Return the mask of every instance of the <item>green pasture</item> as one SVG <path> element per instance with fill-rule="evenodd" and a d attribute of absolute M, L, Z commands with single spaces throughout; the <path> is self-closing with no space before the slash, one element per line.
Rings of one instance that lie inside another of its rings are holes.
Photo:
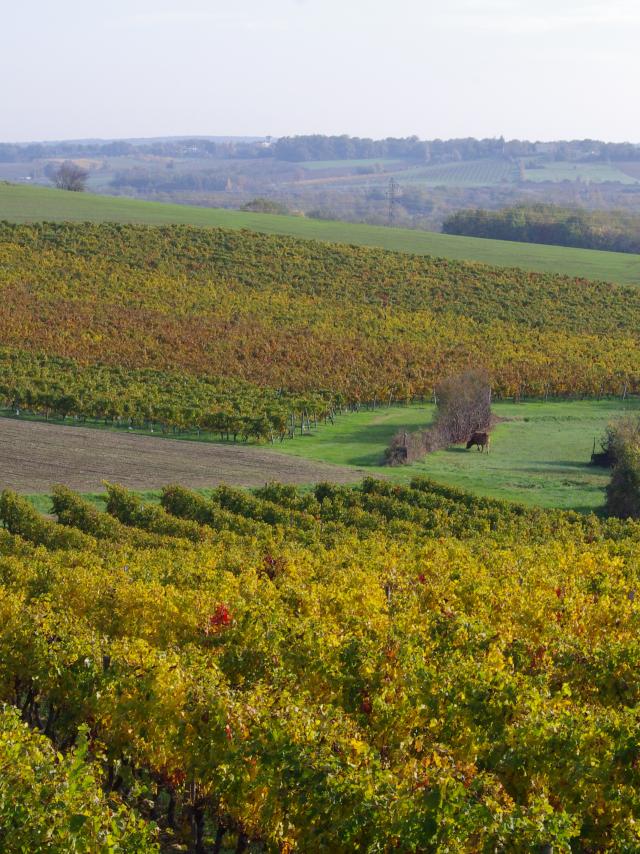
<path fill-rule="evenodd" d="M 277 446 L 276 450 L 314 460 L 368 468 L 373 476 L 382 475 L 405 482 L 417 474 L 482 495 L 534 505 L 584 511 L 598 510 L 604 503 L 603 490 L 609 478 L 609 470 L 589 466 L 594 439 L 599 440 L 608 422 L 631 412 L 640 412 L 640 400 L 606 400 L 500 403 L 494 405 L 494 413 L 505 420 L 496 426 L 492 434 L 490 454 L 483 454 L 460 447 L 454 447 L 429 455 L 420 463 L 391 469 L 382 465 L 384 450 L 395 432 L 406 427 L 412 431 L 430 423 L 434 410 L 433 405 L 382 408 L 338 417 L 334 426 L 320 427 L 314 434 L 303 436 Z"/>
<path fill-rule="evenodd" d="M 392 158 L 364 158 L 360 159 L 331 160 L 319 161 L 307 161 L 290 164 L 311 171 L 351 169 L 362 167 L 370 167 L 378 165 L 385 166 L 400 164 L 405 161 Z"/>
<path fill-rule="evenodd" d="M 542 169 L 525 169 L 525 180 L 535 182 L 551 181 L 556 182 L 562 181 L 605 182 L 618 182 L 628 184 L 637 184 L 638 180 L 615 166 L 603 163 L 574 163 L 558 161 L 545 163 Z"/>
<path fill-rule="evenodd" d="M 534 271 L 560 273 L 576 277 L 630 284 L 640 284 L 640 255 L 464 237 L 412 230 L 330 221 L 322 221 L 293 216 L 283 216 L 140 201 L 126 198 L 67 192 L 48 188 L 0 183 L 0 219 L 18 222 L 55 221 L 129 222 L 155 225 L 175 223 L 206 227 L 243 228 L 263 233 L 286 234 L 294 237 L 340 243 L 378 247 L 389 250 L 485 263 L 499 266 L 518 267 Z"/>

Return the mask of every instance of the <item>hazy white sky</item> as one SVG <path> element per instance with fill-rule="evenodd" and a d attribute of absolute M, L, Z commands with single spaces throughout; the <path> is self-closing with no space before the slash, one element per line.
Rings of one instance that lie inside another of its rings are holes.
<path fill-rule="evenodd" d="M 637 86 L 640 79 L 640 0 L 353 0 L 55 0 L 1 0 L 2 31 L 0 57 L 0 141 L 16 140 L 204 134 L 211 135 L 278 135 L 317 132 L 379 137 L 417 134 L 420 138 L 499 135 L 532 139 L 591 138 L 640 141 L 640 112 L 637 108 Z"/>

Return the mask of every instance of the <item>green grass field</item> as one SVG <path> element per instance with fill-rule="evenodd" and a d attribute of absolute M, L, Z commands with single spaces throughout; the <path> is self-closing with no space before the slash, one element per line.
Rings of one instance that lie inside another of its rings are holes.
<path fill-rule="evenodd" d="M 116 197 L 72 193 L 46 188 L 0 183 L 0 219 L 18 222 L 30 222 L 43 220 L 146 223 L 154 225 L 175 223 L 206 227 L 242 228 L 270 234 L 284 234 L 301 238 L 368 246 L 421 255 L 433 255 L 450 259 L 475 261 L 500 266 L 515 266 L 534 271 L 561 273 L 576 277 L 630 284 L 640 284 L 640 255 L 462 237 L 405 229 L 397 229 L 333 221 L 321 221 L 292 216 L 282 216 L 148 202 Z"/>
<path fill-rule="evenodd" d="M 331 160 L 325 161 L 306 161 L 295 164 L 301 168 L 312 171 L 333 170 L 341 170 L 362 167 L 369 167 L 378 165 L 385 166 L 401 164 L 402 160 L 391 158 L 366 158 L 362 159 Z"/>
<path fill-rule="evenodd" d="M 589 163 L 550 162 L 544 164 L 542 169 L 525 169 L 525 177 L 526 181 L 539 182 L 550 181 L 554 182 L 565 181 L 578 181 L 599 183 L 603 182 L 618 182 L 626 184 L 636 184 L 638 180 L 615 166 L 603 163 Z"/>
<path fill-rule="evenodd" d="M 482 495 L 540 506 L 588 511 L 601 509 L 604 501 L 604 488 L 609 478 L 609 471 L 589 466 L 594 438 L 598 441 L 608 422 L 630 412 L 640 412 L 640 399 L 623 402 L 619 400 L 500 403 L 494 405 L 495 414 L 506 420 L 494 428 L 490 455 L 455 447 L 429 455 L 424 461 L 406 467 L 390 468 L 381 465 L 385 448 L 396 431 L 402 428 L 416 429 L 431 422 L 434 409 L 432 405 L 383 408 L 340 417 L 334 426 L 321 427 L 314 435 L 304 436 L 278 446 L 277 450 L 319 461 L 370 468 L 372 475 L 384 475 L 404 482 L 417 474 Z"/>

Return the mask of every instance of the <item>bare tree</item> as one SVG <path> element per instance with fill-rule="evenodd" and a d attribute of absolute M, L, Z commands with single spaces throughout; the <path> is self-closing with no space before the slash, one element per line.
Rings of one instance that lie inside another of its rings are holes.
<path fill-rule="evenodd" d="M 402 431 L 395 435 L 385 453 L 386 463 L 390 465 L 400 465 L 413 462 L 431 452 L 457 443 L 466 442 L 474 432 L 488 432 L 492 426 L 491 393 L 488 375 L 483 370 L 469 370 L 461 374 L 446 378 L 435 389 L 437 410 L 433 425 L 427 429 L 413 432 Z"/>
<path fill-rule="evenodd" d="M 79 192 L 84 191 L 86 182 L 88 175 L 87 171 L 72 161 L 64 161 L 59 167 L 54 174 L 54 180 L 56 187 L 60 189 Z"/>
<path fill-rule="evenodd" d="M 487 374 L 481 370 L 468 370 L 461 374 L 450 377 L 442 381 L 436 388 L 436 397 L 438 409 L 436 420 L 436 427 L 445 444 L 465 443 L 475 431 L 489 431 L 491 424 L 491 390 Z"/>

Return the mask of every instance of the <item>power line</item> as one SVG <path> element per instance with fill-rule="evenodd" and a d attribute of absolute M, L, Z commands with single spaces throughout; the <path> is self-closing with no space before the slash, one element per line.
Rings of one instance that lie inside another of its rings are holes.
<path fill-rule="evenodd" d="M 386 194 L 389 202 L 388 209 L 388 224 L 392 225 L 395 218 L 396 206 L 397 200 L 400 194 L 400 186 L 392 176 L 389 181 L 388 189 Z"/>

